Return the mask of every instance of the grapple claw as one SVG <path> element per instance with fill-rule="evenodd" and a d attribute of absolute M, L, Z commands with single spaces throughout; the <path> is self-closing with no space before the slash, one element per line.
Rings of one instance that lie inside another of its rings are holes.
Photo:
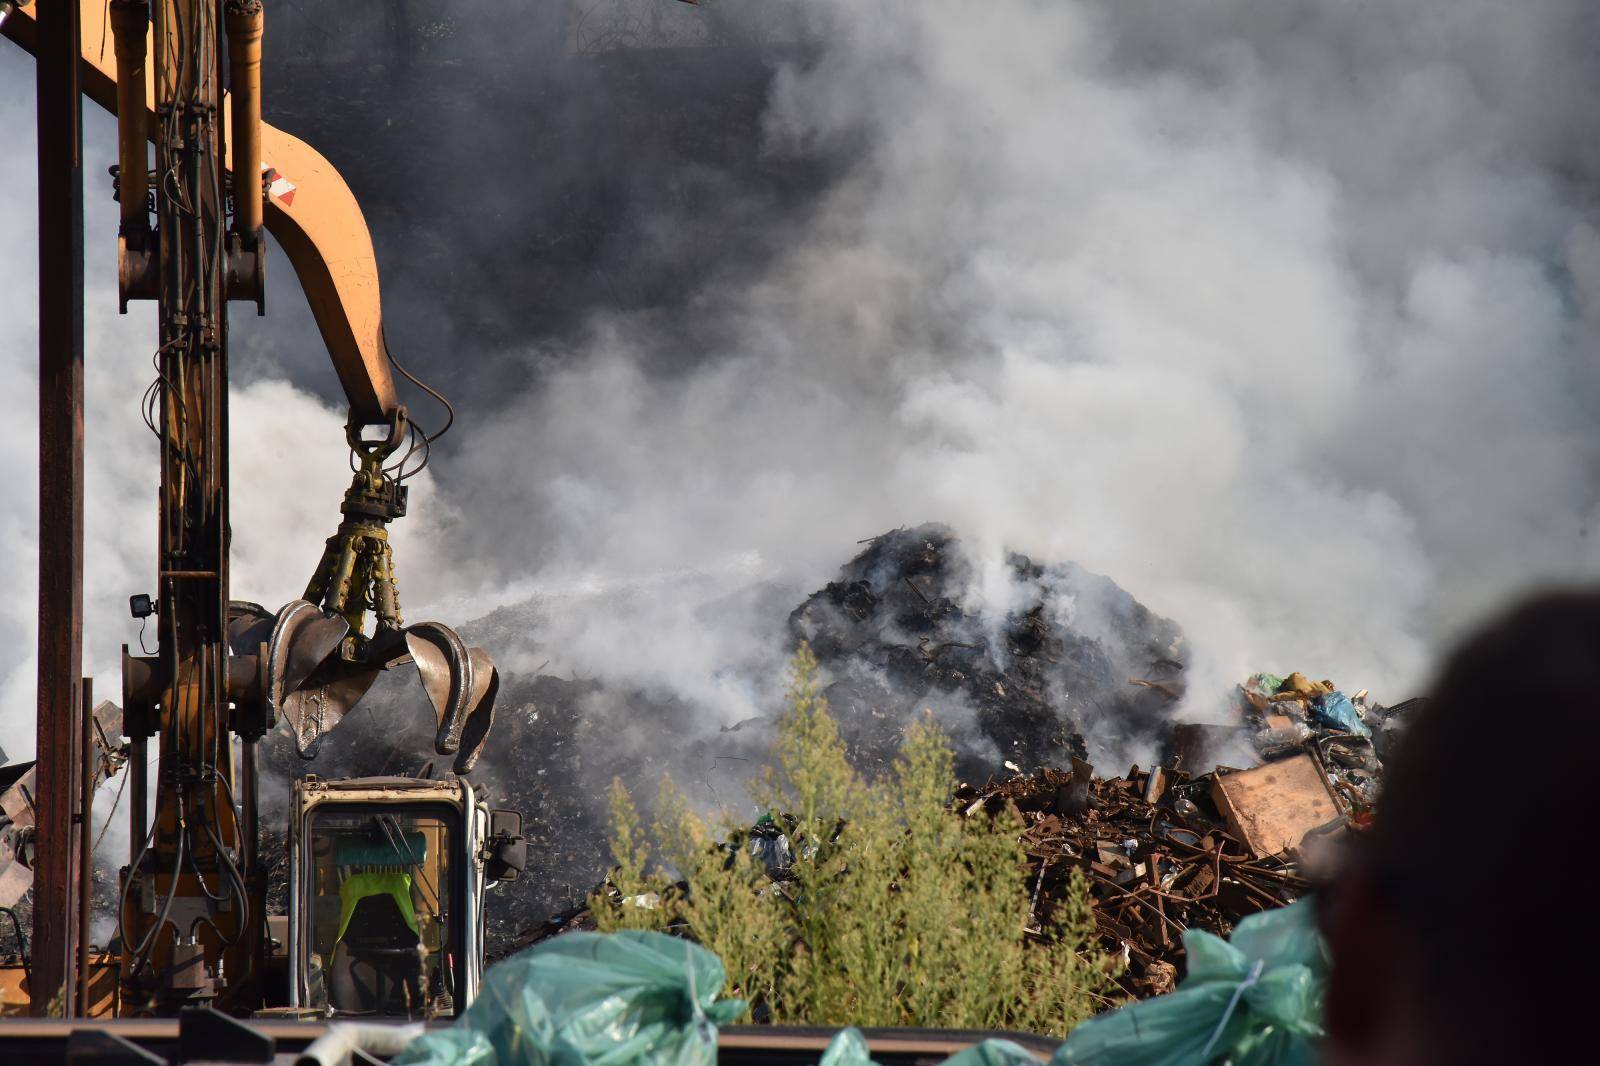
<path fill-rule="evenodd" d="M 301 758 L 313 758 L 323 736 L 371 685 L 375 672 L 362 683 L 351 685 L 351 666 L 335 656 L 350 627 L 344 619 L 303 600 L 294 600 L 278 612 L 267 641 L 269 700 L 288 723 Z"/>
<path fill-rule="evenodd" d="M 473 683 L 458 749 L 453 767 L 454 773 L 465 774 L 473 768 L 493 723 L 495 702 L 498 689 L 498 673 L 489 655 L 482 648 L 472 647 L 469 651 Z"/>
<path fill-rule="evenodd" d="M 366 693 L 381 673 L 380 669 L 366 668 L 333 658 L 304 685 L 286 696 L 282 705 L 282 712 L 294 731 L 298 752 L 303 759 L 314 759 L 324 737 Z"/>
<path fill-rule="evenodd" d="M 281 706 L 289 696 L 299 690 L 339 647 L 350 627 L 342 617 L 325 611 L 305 600 L 292 601 L 279 612 L 269 642 L 271 700 Z"/>
<path fill-rule="evenodd" d="M 439 754 L 453 754 L 458 750 L 467 712 L 474 688 L 474 662 L 467 647 L 453 629 L 439 622 L 422 622 L 407 628 L 406 643 L 418 668 L 420 680 L 436 712 L 438 723 L 436 749 Z"/>
<path fill-rule="evenodd" d="M 329 539 L 303 599 L 293 601 L 272 617 L 255 604 L 237 603 L 228 629 L 237 654 L 253 654 L 266 644 L 265 669 L 266 711 L 283 717 L 303 758 L 314 758 L 322 738 L 366 693 L 382 671 L 413 661 L 437 719 L 436 750 L 454 756 L 456 772 L 465 774 L 474 764 L 492 723 L 498 677 L 491 659 L 479 648 L 468 648 L 453 628 L 435 621 L 403 627 L 386 526 L 405 512 L 406 489 L 384 462 L 401 445 L 408 422 L 403 409 L 396 409 L 385 439 L 368 442 L 355 418 L 347 425 L 347 439 L 359 464 L 340 511 L 344 517 L 335 535 Z M 362 632 L 368 610 L 378 623 L 369 638 Z"/>

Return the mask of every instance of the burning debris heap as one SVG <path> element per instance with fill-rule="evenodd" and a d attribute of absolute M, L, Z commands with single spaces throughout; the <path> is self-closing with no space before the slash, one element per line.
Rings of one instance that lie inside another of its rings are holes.
<path fill-rule="evenodd" d="M 1295 898 L 1309 882 L 1299 854 L 1305 832 L 1357 817 L 1371 804 L 1385 749 L 1405 708 L 1387 710 L 1304 677 L 1257 675 L 1240 688 L 1228 722 L 1200 724 L 1175 721 L 1186 649 L 1178 626 L 1153 614 L 1114 583 L 1071 564 L 1042 565 L 1016 554 L 1005 559 L 1003 605 L 984 600 L 978 566 L 949 528 L 926 525 L 880 535 L 788 616 L 789 638 L 809 641 L 831 683 L 826 694 L 857 767 L 871 777 L 893 762 L 904 725 L 924 708 L 933 708 L 954 744 L 960 778 L 989 785 L 961 789 L 957 808 L 972 815 L 1012 803 L 1026 820 L 1032 880 L 1042 919 L 1074 865 L 1089 878 L 1106 947 L 1129 958 L 1128 989 L 1143 995 L 1162 990 L 1181 965 L 1180 929 L 1191 925 L 1225 934 L 1239 917 Z M 772 716 L 722 726 L 700 708 L 660 692 L 626 690 L 595 680 L 509 670 L 502 682 L 497 738 L 472 776 L 497 802 L 523 811 L 529 842 L 528 873 L 496 894 L 487 931 L 492 956 L 584 924 L 581 898 L 609 865 L 605 787 L 614 776 L 647 787 L 667 771 L 700 802 L 718 806 L 769 757 Z M 432 719 L 358 715 L 327 738 L 319 772 L 340 776 L 418 772 L 431 748 Z M 463 630 L 476 640 L 491 628 L 501 646 L 537 645 L 543 624 L 540 607 L 507 608 Z M 1108 781 L 1091 778 L 1087 754 L 1142 749 L 1163 757 L 1157 766 Z M 263 765 L 286 776 L 304 769 L 291 752 L 268 747 Z M 1214 769 L 1228 761 L 1264 763 L 1253 769 Z M 757 827 L 751 838 L 765 840 L 771 827 Z"/>
<path fill-rule="evenodd" d="M 945 526 L 925 525 L 877 536 L 824 587 L 790 613 L 788 642 L 808 639 L 833 683 L 826 694 L 859 768 L 871 775 L 888 766 L 898 750 L 901 728 L 923 709 L 934 706 L 955 743 L 961 774 L 978 781 L 1012 766 L 1060 765 L 1085 750 L 1085 732 L 1112 746 L 1125 736 L 1160 736 L 1170 714 L 1170 692 L 1128 684 L 1131 676 L 1175 685 L 1185 649 L 1177 626 L 1152 614 L 1112 582 L 1071 565 L 1042 566 L 1015 554 L 1005 562 L 1010 611 L 985 605 L 977 593 L 978 571 L 958 538 Z M 515 933 L 581 895 L 607 868 L 605 789 L 613 777 L 649 786 L 667 772 L 699 802 L 714 806 L 738 801 L 740 787 L 767 758 L 775 712 L 729 725 L 672 694 L 623 688 L 606 682 L 507 669 L 501 679 L 494 742 L 487 746 L 472 777 L 501 804 L 523 811 L 530 850 L 525 877 L 498 890 L 486 934 L 493 952 L 504 951 Z M 375 687 L 367 699 L 381 714 L 357 713 L 325 738 L 318 771 L 330 777 L 417 773 L 431 752 L 433 721 L 384 704 L 408 695 Z M 464 639 L 519 650 L 526 661 L 541 662 L 546 608 L 532 604 L 508 608 L 461 629 Z M 263 767 L 285 777 L 306 767 L 280 744 L 263 751 Z M 774 592 L 757 600 L 761 613 L 780 620 L 796 599 Z M 777 676 L 781 659 L 749 667 Z"/>
<path fill-rule="evenodd" d="M 1109 749 L 1163 732 L 1176 695 L 1187 649 L 1178 626 L 1153 614 L 1113 582 L 1071 563 L 1044 566 L 1014 552 L 1006 558 L 1005 604 L 985 602 L 974 563 L 949 527 L 930 524 L 883 534 L 790 615 L 791 636 L 806 640 L 834 682 L 826 695 L 856 755 L 871 763 L 891 759 L 905 721 L 925 708 L 934 708 L 956 745 L 963 775 L 980 776 L 1009 763 L 1016 767 L 1058 766 L 1087 753 L 1086 735 Z"/>
<path fill-rule="evenodd" d="M 1244 917 L 1295 902 L 1325 876 L 1336 838 L 1367 827 L 1383 765 L 1371 737 L 1392 737 L 1419 700 L 1386 709 L 1295 673 L 1284 679 L 1261 673 L 1239 687 L 1236 724 L 1174 730 L 1173 754 L 1162 764 L 1105 780 L 1084 758 L 1071 758 L 1071 770 L 1051 768 L 957 788 L 950 809 L 961 818 L 993 817 L 1009 810 L 1020 817 L 1032 902 L 1030 935 L 1047 937 L 1051 914 L 1076 872 L 1086 880 L 1101 948 L 1124 963 L 1121 987 L 1139 999 L 1172 991 L 1185 970 L 1183 931 L 1198 928 L 1226 937 Z M 782 879 L 791 854 L 782 813 L 764 818 L 723 846 L 749 847 L 774 879 Z M 1214 767 L 1199 773 L 1194 751 L 1221 738 L 1249 737 L 1263 761 L 1252 768 Z M 522 948 L 568 931 L 594 927 L 587 905 L 577 904 L 522 932 L 513 947 Z"/>

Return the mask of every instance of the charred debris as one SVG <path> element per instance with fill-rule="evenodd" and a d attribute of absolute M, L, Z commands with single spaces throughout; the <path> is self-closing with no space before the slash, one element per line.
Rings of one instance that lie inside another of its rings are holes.
<path fill-rule="evenodd" d="M 1009 810 L 1021 818 L 1032 902 L 1029 935 L 1047 937 L 1052 913 L 1075 872 L 1087 881 L 1100 947 L 1123 963 L 1120 986 L 1139 999 L 1171 992 L 1185 972 L 1184 930 L 1201 929 L 1226 937 L 1247 916 L 1297 902 L 1329 872 L 1341 837 L 1368 829 L 1382 766 L 1372 734 L 1393 736 L 1421 700 L 1388 708 L 1351 699 L 1360 727 L 1318 719 L 1314 709 L 1299 719 L 1304 678 L 1258 675 L 1239 688 L 1238 730 L 1248 734 L 1264 762 L 1250 768 L 1215 767 L 1202 773 L 1186 768 L 1207 737 L 1198 730 L 1176 730 L 1173 753 L 1160 764 L 1106 779 L 1082 758 L 1073 758 L 1070 769 L 1051 768 L 958 786 L 950 810 L 962 818 L 990 817 Z M 741 842 L 763 860 L 773 878 L 783 878 L 790 850 L 779 819 L 758 820 Z M 588 907 L 580 902 L 523 931 L 511 944 L 515 950 L 574 929 L 594 927 Z M 1324 681 L 1311 684 L 1329 704 L 1343 698 Z"/>
<path fill-rule="evenodd" d="M 826 694 L 858 766 L 870 776 L 891 764 L 905 723 L 932 707 L 957 748 L 962 777 L 975 781 L 1016 769 L 1069 765 L 1072 757 L 1139 737 L 1160 738 L 1168 728 L 1185 652 L 1179 627 L 1149 612 L 1113 582 L 1072 565 L 1043 566 L 1013 554 L 999 583 L 1010 609 L 988 605 L 978 593 L 979 574 L 964 544 L 946 526 L 926 525 L 873 537 L 823 588 L 803 599 L 781 589 L 765 589 L 742 613 L 769 619 L 774 657 L 745 667 L 753 689 L 782 673 L 780 649 L 808 639 L 832 683 Z M 486 747 L 471 778 L 498 803 L 524 812 L 529 864 L 521 881 L 498 888 L 486 931 L 491 953 L 503 952 L 540 919 L 583 897 L 608 868 L 606 788 L 614 777 L 649 786 L 667 772 L 699 802 L 716 806 L 739 803 L 742 786 L 767 758 L 777 708 L 731 724 L 672 694 L 621 687 L 602 678 L 556 677 L 542 671 L 548 610 L 535 604 L 505 608 L 460 630 L 467 641 L 517 649 L 533 670 L 509 664 L 502 674 L 494 742 Z M 421 773 L 431 749 L 435 725 L 426 716 L 405 713 L 399 702 L 412 696 L 379 680 L 361 708 L 323 739 L 315 770 L 330 778 Z M 288 746 L 274 741 L 263 746 L 263 771 L 287 779 L 307 769 Z"/>
<path fill-rule="evenodd" d="M 1184 642 L 1178 627 L 1150 612 L 1114 583 L 1071 564 L 1045 566 L 1012 554 L 1004 583 L 1011 609 L 997 615 L 981 600 L 971 561 L 950 529 L 926 526 L 876 537 L 828 584 L 791 612 L 789 635 L 809 641 L 832 681 L 828 700 L 855 758 L 870 774 L 888 765 L 909 716 L 931 706 L 956 744 L 962 778 L 950 809 L 969 819 L 1014 810 L 1023 821 L 1036 935 L 1045 936 L 1052 910 L 1075 870 L 1088 880 L 1101 946 L 1124 961 L 1123 989 L 1140 998 L 1170 991 L 1184 970 L 1182 931 L 1194 927 L 1226 936 L 1243 917 L 1296 901 L 1323 876 L 1338 838 L 1368 826 L 1388 747 L 1419 700 L 1384 709 L 1362 691 L 1347 695 L 1330 682 L 1257 673 L 1238 687 L 1232 705 L 1206 725 L 1174 718 L 1183 690 Z M 501 941 L 511 951 L 592 923 L 576 892 L 571 903 Z M 788 851 L 780 812 L 753 824 L 745 841 L 780 878 Z M 1088 751 L 1139 750 L 1151 750 L 1150 762 L 1114 777 L 1096 773 Z M 603 838 L 599 818 L 583 819 Z M 1219 755 L 1244 765 L 1219 765 Z"/>
<path fill-rule="evenodd" d="M 1007 767 L 1061 766 L 1088 753 L 1088 739 L 1112 750 L 1161 733 L 1180 690 L 1186 648 L 1179 627 L 1149 611 L 1113 582 L 1071 563 L 1045 566 L 1013 552 L 987 590 L 960 540 L 944 525 L 926 525 L 881 535 L 789 616 L 792 641 L 806 640 L 832 681 L 826 696 L 858 757 L 874 762 L 892 758 L 908 715 L 931 708 L 956 744 L 961 775 L 975 778 Z"/>

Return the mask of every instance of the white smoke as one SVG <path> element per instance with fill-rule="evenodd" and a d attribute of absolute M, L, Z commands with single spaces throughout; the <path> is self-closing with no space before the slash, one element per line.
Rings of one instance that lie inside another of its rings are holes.
<path fill-rule="evenodd" d="M 531 349 L 528 376 L 448 438 L 448 511 L 400 553 L 401 580 L 421 579 L 423 602 L 454 621 L 536 595 L 555 597 L 537 657 L 564 673 L 613 676 L 683 694 L 730 721 L 760 709 L 725 667 L 777 646 L 751 605 L 722 598 L 741 583 L 817 588 L 863 536 L 929 520 L 949 522 L 991 564 L 1005 547 L 1103 572 L 1189 633 L 1192 699 L 1211 700 L 1252 670 L 1301 670 L 1388 698 L 1407 696 L 1442 643 L 1474 615 L 1529 583 L 1595 577 L 1595 328 L 1600 325 L 1600 238 L 1584 217 L 1594 191 L 1594 153 L 1580 123 L 1600 102 L 1595 23 L 1579 0 L 1376 0 L 1370 3 L 1108 0 L 814 0 L 815 50 L 777 79 L 761 131 L 773 166 L 823 153 L 852 163 L 823 194 L 803 235 L 743 283 L 704 290 L 687 314 L 722 324 L 717 346 L 666 361 L 649 315 L 597 314 L 586 351 L 550 370 Z M 90 317 L 90 649 L 102 677 L 127 626 L 122 597 L 149 584 L 155 452 L 134 412 L 154 330 L 147 313 L 116 319 L 109 270 L 112 211 L 91 192 Z M 254 382 L 235 393 L 235 477 L 253 434 L 263 460 L 249 489 L 234 491 L 238 592 L 273 604 L 298 591 L 343 489 L 337 414 L 287 384 Z M 0 380 L 14 398 L 31 395 L 33 245 L 25 57 L 0 59 L 6 209 L 0 219 L 7 306 L 0 324 Z M 31 730 L 32 515 L 22 503 L 0 515 L 0 550 L 17 563 L 0 616 L 0 741 L 21 751 Z M 18 402 L 1 453 L 6 500 L 32 499 L 32 414 Z M 91 181 L 109 160 L 109 122 L 90 122 Z M 980 563 L 993 604 L 1010 595 L 1002 568 Z"/>
<path fill-rule="evenodd" d="M 586 355 L 472 434 L 472 454 L 495 457 L 495 493 L 521 513 L 557 515 L 552 543 L 510 549 L 494 563 L 550 583 L 575 569 L 646 573 L 748 560 L 761 577 L 815 588 L 861 535 L 929 519 L 950 522 L 994 562 L 1004 546 L 1104 572 L 1185 627 L 1196 650 L 1190 692 L 1207 701 L 1255 669 L 1302 669 L 1395 699 L 1420 682 L 1430 656 L 1470 617 L 1528 583 L 1596 575 L 1592 341 L 1598 242 L 1582 211 L 1593 189 L 1592 152 L 1573 138 L 1596 99 L 1595 26 L 1580 3 L 1288 3 L 1263 17 L 1248 3 L 1098 4 L 1046 0 L 851 2 L 818 2 L 822 54 L 779 78 L 764 131 L 774 157 L 866 147 L 846 179 L 830 189 L 807 235 L 745 286 L 705 293 L 691 313 L 723 320 L 737 338 L 682 378 L 652 377 L 649 321 L 607 315 Z M 640 631 L 635 618 L 611 613 L 583 619 L 601 633 L 587 671 Z M 1005 602 L 1004 568 L 988 566 L 990 598 Z M 652 633 L 663 642 L 706 637 L 688 629 Z M 520 442 L 516 462 L 498 465 L 509 440 Z"/>

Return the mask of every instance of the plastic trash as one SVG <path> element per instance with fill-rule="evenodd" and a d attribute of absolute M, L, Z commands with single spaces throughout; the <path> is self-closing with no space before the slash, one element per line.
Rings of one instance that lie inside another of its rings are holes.
<path fill-rule="evenodd" d="M 1230 942 L 1198 929 L 1184 933 L 1189 972 L 1176 991 L 1117 1010 L 1079 1025 L 1051 1059 L 1051 1066 L 1197 1066 L 1224 1061 L 1234 1066 L 1310 1066 L 1316 1059 L 1316 1040 L 1321 1037 L 1321 1006 L 1327 967 L 1326 953 L 1315 926 L 1314 903 L 1308 898 L 1288 907 L 1253 915 L 1239 923 Z"/>
<path fill-rule="evenodd" d="M 831 1040 L 817 1066 L 877 1066 L 871 1058 L 867 1044 L 861 1031 L 853 1026 L 839 1031 Z"/>
<path fill-rule="evenodd" d="M 776 878 L 785 873 L 793 865 L 793 857 L 789 840 L 770 813 L 762 816 L 751 829 L 748 846 L 751 853 L 764 867 L 769 875 Z"/>
<path fill-rule="evenodd" d="M 1352 701 L 1341 692 L 1335 691 L 1326 695 L 1318 697 L 1312 704 L 1312 715 L 1314 720 L 1323 726 L 1339 729 L 1365 737 L 1370 735 L 1370 730 L 1358 713 Z"/>
<path fill-rule="evenodd" d="M 713 1066 L 717 1056 L 716 1028 L 741 1016 L 747 1007 L 743 1000 L 717 1000 L 726 976 L 718 957 L 689 941 L 653 932 L 625 931 L 612 934 L 580 932 L 561 935 L 490 968 L 479 996 L 451 1028 L 425 1034 L 391 1062 L 413 1066 L 559 1066 L 667 1063 L 682 1066 Z"/>
<path fill-rule="evenodd" d="M 944 1061 L 943 1066 L 1037 1066 L 1040 1059 L 1012 1041 L 990 1038 L 968 1047 Z M 876 1066 L 870 1055 L 864 1035 L 855 1026 L 840 1030 L 830 1042 L 817 1066 Z"/>
<path fill-rule="evenodd" d="M 1016 1043 L 1005 1039 L 989 1038 L 969 1047 L 946 1060 L 944 1066 L 1037 1066 L 1039 1059 Z"/>
<path fill-rule="evenodd" d="M 1244 687 L 1246 691 L 1267 698 L 1277 693 L 1284 683 L 1284 678 L 1273 674 L 1263 672 L 1252 675 L 1247 681 Z"/>
<path fill-rule="evenodd" d="M 351 1063 L 357 1051 L 370 1059 L 384 1060 L 402 1051 L 425 1032 L 424 1022 L 398 1024 L 375 1022 L 334 1022 L 328 1026 L 320 1036 L 305 1047 L 296 1060 L 297 1066 L 344 1066 Z"/>
<path fill-rule="evenodd" d="M 1326 682 L 1309 680 L 1303 673 L 1296 671 L 1283 680 L 1278 693 L 1279 697 L 1312 699 L 1332 692 L 1332 687 Z"/>

